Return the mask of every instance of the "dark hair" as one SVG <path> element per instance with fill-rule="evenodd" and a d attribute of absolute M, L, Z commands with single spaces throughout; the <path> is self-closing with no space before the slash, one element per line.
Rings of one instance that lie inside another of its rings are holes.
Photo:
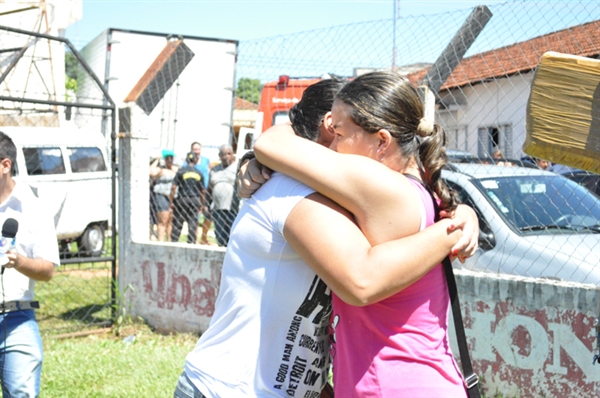
<path fill-rule="evenodd" d="M 440 178 L 441 171 L 447 160 L 445 149 L 446 139 L 444 130 L 438 125 L 431 123 L 427 123 L 423 120 L 424 112 L 423 104 L 417 90 L 410 81 L 393 72 L 372 72 L 359 76 L 347 84 L 336 94 L 336 99 L 349 106 L 349 115 L 353 122 L 369 133 L 375 133 L 382 129 L 388 130 L 397 143 L 404 158 L 408 160 L 414 158 L 420 166 L 423 182 L 439 196 L 441 209 L 453 210 L 458 203 L 457 195 L 446 186 Z"/>
<path fill-rule="evenodd" d="M 193 152 L 189 152 L 186 156 L 186 161 L 188 164 L 189 165 L 194 165 L 197 161 L 198 160 L 197 155 Z"/>
<path fill-rule="evenodd" d="M 202 144 L 200 142 L 194 141 L 196 142 L 192 142 L 191 146 L 190 144 L 190 149 L 192 149 L 194 145 L 200 145 L 198 146 L 202 147 Z"/>
<path fill-rule="evenodd" d="M 16 147 L 13 141 L 9 136 L 4 133 L 0 131 L 0 160 L 7 159 L 11 160 L 11 176 L 15 176 L 16 164 Z"/>
<path fill-rule="evenodd" d="M 342 80 L 334 78 L 322 80 L 309 86 L 304 92 L 300 101 L 290 109 L 289 114 L 293 129 L 298 136 L 308 139 L 312 141 L 317 141 L 319 137 L 319 127 L 325 115 L 331 110 L 336 93 L 340 90 L 344 83 Z"/>

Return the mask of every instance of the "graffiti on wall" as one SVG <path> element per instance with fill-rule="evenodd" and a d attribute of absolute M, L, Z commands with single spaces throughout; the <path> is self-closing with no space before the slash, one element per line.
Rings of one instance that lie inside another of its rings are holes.
<path fill-rule="evenodd" d="M 600 389 L 600 367 L 592 365 L 593 348 L 595 343 L 594 318 L 576 310 L 559 310 L 555 307 L 533 309 L 513 305 L 510 301 L 490 303 L 480 301 L 468 304 L 465 319 L 465 325 L 469 329 L 469 335 L 477 337 L 471 341 L 472 356 L 477 373 L 484 376 L 484 385 L 513 386 L 518 390 L 520 396 L 579 396 L 592 394 Z"/>
<path fill-rule="evenodd" d="M 220 262 L 210 265 L 211 274 L 210 278 L 193 278 L 189 268 L 178 271 L 178 267 L 166 266 L 164 262 L 154 262 L 147 260 L 141 264 L 144 296 L 161 309 L 173 310 L 177 305 L 177 310 L 186 311 L 190 308 L 196 315 L 209 317 L 213 315 L 220 279 Z"/>

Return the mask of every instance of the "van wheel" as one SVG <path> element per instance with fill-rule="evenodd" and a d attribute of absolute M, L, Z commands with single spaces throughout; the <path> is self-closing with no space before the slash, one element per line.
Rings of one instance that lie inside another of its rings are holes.
<path fill-rule="evenodd" d="M 70 257 L 71 253 L 70 249 L 69 242 L 65 240 L 60 240 L 59 243 L 59 254 L 61 259 L 66 259 Z"/>
<path fill-rule="evenodd" d="M 90 224 L 86 229 L 80 238 L 78 242 L 79 251 L 81 255 L 91 257 L 97 257 L 101 255 L 103 251 L 104 247 L 105 237 L 105 233 L 104 229 L 101 225 L 97 224 Z"/>

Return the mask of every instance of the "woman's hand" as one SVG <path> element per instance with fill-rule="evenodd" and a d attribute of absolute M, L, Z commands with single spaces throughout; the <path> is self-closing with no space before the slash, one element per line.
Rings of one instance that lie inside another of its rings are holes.
<path fill-rule="evenodd" d="M 473 209 L 467 205 L 461 204 L 457 208 L 453 213 L 442 211 L 440 212 L 440 216 L 444 218 L 449 218 L 455 221 L 454 226 L 456 228 L 460 228 L 463 230 L 463 234 L 456 245 L 452 248 L 451 255 L 454 258 L 458 258 L 462 264 L 468 258 L 474 255 L 478 248 L 479 234 L 479 224 L 477 216 Z"/>
<path fill-rule="evenodd" d="M 254 158 L 241 165 L 238 172 L 237 178 L 238 196 L 241 198 L 250 198 L 270 177 L 272 173 L 272 170 L 258 162 L 259 161 Z"/>

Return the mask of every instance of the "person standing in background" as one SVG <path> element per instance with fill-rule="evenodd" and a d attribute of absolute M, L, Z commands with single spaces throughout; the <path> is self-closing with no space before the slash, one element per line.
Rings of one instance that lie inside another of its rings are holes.
<path fill-rule="evenodd" d="M 229 238 L 231 228 L 239 209 L 239 199 L 236 194 L 235 187 L 238 162 L 233 153 L 233 148 L 229 145 L 222 145 L 219 149 L 219 156 L 222 162 L 213 168 L 210 172 L 208 191 L 207 197 L 209 202 L 204 201 L 207 207 L 211 204 L 210 209 L 215 225 L 215 232 L 217 240 L 219 246 L 226 246 Z"/>
<path fill-rule="evenodd" d="M 536 164 L 540 169 L 544 170 L 548 170 L 550 165 L 550 164 L 547 160 L 539 158 L 534 158 Z M 551 167 L 550 170 L 548 171 L 551 171 Z"/>
<path fill-rule="evenodd" d="M 503 166 L 514 166 L 514 164 L 510 162 L 505 160 L 504 154 L 502 152 L 499 148 L 496 148 L 492 153 L 492 157 L 494 160 L 496 165 Z"/>
<path fill-rule="evenodd" d="M 205 191 L 205 194 L 208 187 L 209 182 L 210 162 L 208 158 L 201 156 L 202 144 L 196 141 L 191 144 L 191 150 L 197 157 L 197 161 L 194 165 L 198 171 L 202 174 Z M 209 212 L 204 209 L 203 214 L 203 219 L 201 223 L 201 228 L 202 230 L 201 235 L 200 244 L 209 244 L 207 237 L 208 232 L 212 223 L 212 219 Z M 198 214 L 198 221 L 200 221 L 200 214 Z M 184 168 L 187 164 L 187 161 L 183 166 Z M 204 198 L 205 203 L 209 201 Z"/>
<path fill-rule="evenodd" d="M 165 164 L 161 164 L 159 157 L 150 166 L 150 177 L 153 182 L 153 194 L 156 214 L 158 220 L 157 233 L 159 242 L 163 242 L 170 237 L 172 227 L 171 222 L 172 215 L 170 212 L 170 203 L 169 198 L 171 193 L 173 179 L 179 168 L 173 164 L 174 153 L 170 150 L 162 150 L 162 156 Z"/>
<path fill-rule="evenodd" d="M 11 138 L 0 131 L 0 225 L 4 226 L 8 219 L 15 219 L 17 223 L 14 249 L 9 242 L 3 242 L 3 249 L 11 248 L 2 254 L 0 281 L 2 300 L 0 304 L 0 346 L 0 379 L 2 386 L 2 395 L 10 397 L 35 397 L 39 396 L 43 354 L 41 338 L 33 308 L 39 308 L 39 302 L 33 301 L 35 281 L 48 281 L 52 278 L 55 267 L 59 265 L 59 252 L 53 220 L 50 214 L 44 212 L 45 206 L 34 195 L 29 186 L 22 183 L 17 183 L 13 178 L 16 160 L 16 148 Z"/>
<path fill-rule="evenodd" d="M 202 212 L 202 205 L 204 201 L 204 183 L 202 174 L 194 167 L 198 158 L 195 153 L 191 152 L 186 155 L 186 165 L 178 171 L 174 178 L 170 198 L 170 208 L 173 213 L 173 223 L 171 235 L 171 242 L 178 242 L 184 220 L 188 225 L 188 230 L 187 243 L 196 244 L 198 214 Z M 174 197 L 177 192 L 177 198 Z"/>
<path fill-rule="evenodd" d="M 202 145 L 198 142 L 194 142 L 191 144 L 190 151 L 196 155 L 197 161 L 193 166 L 202 174 L 204 189 L 208 188 L 208 184 L 210 167 L 210 163 L 208 158 L 201 156 Z M 187 158 L 182 167 L 186 167 L 188 164 Z"/>

